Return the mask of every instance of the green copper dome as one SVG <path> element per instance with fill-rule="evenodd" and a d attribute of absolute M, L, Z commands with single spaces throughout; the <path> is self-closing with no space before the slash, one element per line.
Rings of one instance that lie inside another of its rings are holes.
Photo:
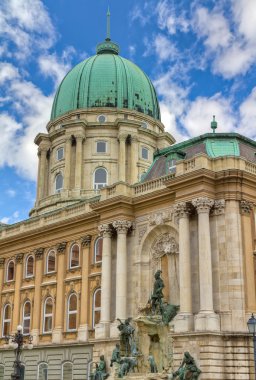
<path fill-rule="evenodd" d="M 118 45 L 107 38 L 105 41 L 97 46 L 97 55 L 90 57 L 76 66 L 65 76 L 56 93 L 52 109 L 51 121 L 62 115 L 70 111 L 87 108 L 96 107 L 106 107 L 125 108 L 138 111 L 160 120 L 159 106 L 154 87 L 146 74 L 137 66 L 130 61 L 118 55 L 119 49 Z"/>

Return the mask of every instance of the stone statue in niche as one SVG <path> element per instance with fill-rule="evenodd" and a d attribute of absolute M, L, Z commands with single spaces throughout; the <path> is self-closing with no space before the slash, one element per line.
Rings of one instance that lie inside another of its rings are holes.
<path fill-rule="evenodd" d="M 201 371 L 197 366 L 194 359 L 190 354 L 189 352 L 185 352 L 184 355 L 183 360 L 178 370 L 173 373 L 173 378 L 179 377 L 177 378 L 180 380 L 197 380 L 201 372 Z"/>
<path fill-rule="evenodd" d="M 150 366 L 150 372 L 152 373 L 156 373 L 158 372 L 156 363 L 153 355 L 152 354 L 151 352 L 148 357 L 148 359 Z"/>
<path fill-rule="evenodd" d="M 151 296 L 151 302 L 152 312 L 155 313 L 159 311 L 160 313 L 161 309 L 163 296 L 163 293 L 164 283 L 161 277 L 162 270 L 157 270 L 154 276 L 155 278 L 154 286 L 153 288 L 153 292 Z"/>

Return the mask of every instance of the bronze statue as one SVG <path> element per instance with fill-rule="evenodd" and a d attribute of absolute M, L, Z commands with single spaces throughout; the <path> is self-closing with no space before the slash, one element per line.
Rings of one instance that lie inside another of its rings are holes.
<path fill-rule="evenodd" d="M 119 363 L 120 363 L 121 358 L 120 355 L 120 345 L 118 344 L 116 344 L 116 346 L 112 353 L 111 364 L 110 362 L 110 366 L 111 368 L 114 362 Z"/>
<path fill-rule="evenodd" d="M 132 344 L 133 340 L 133 335 L 135 330 L 130 324 L 131 318 L 127 318 L 124 323 L 119 319 L 116 319 L 121 323 L 117 326 L 120 332 L 121 344 L 123 344 L 125 351 L 126 356 L 131 353 Z"/>
<path fill-rule="evenodd" d="M 197 380 L 201 372 L 201 371 L 197 366 L 194 359 L 189 353 L 190 352 L 185 352 L 184 355 L 183 360 L 178 370 L 173 373 L 173 378 L 178 377 L 179 380 Z"/>
<path fill-rule="evenodd" d="M 162 291 L 164 287 L 164 283 L 161 277 L 162 270 L 157 270 L 155 274 L 155 280 L 154 285 L 153 292 L 151 296 L 151 302 L 152 310 L 155 314 L 158 309 L 160 312 L 161 304 L 162 306 L 163 293 Z"/>
<path fill-rule="evenodd" d="M 150 372 L 152 373 L 156 373 L 158 372 L 156 363 L 153 355 L 150 353 L 148 357 L 148 359 L 150 366 Z"/>
<path fill-rule="evenodd" d="M 101 354 L 99 363 L 96 363 L 96 369 L 93 376 L 93 380 L 105 380 L 109 375 L 106 371 L 106 363 L 104 357 L 104 355 L 102 355 Z"/>

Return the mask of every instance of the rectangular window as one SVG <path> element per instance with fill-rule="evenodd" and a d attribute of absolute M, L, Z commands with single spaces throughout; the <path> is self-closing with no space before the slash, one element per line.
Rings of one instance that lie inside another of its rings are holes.
<path fill-rule="evenodd" d="M 174 172 L 176 168 L 176 160 L 174 159 L 170 160 L 168 162 L 168 168 L 170 173 Z"/>
<path fill-rule="evenodd" d="M 64 158 L 64 148 L 62 147 L 60 148 L 58 148 L 57 151 L 57 160 L 60 160 Z"/>
<path fill-rule="evenodd" d="M 143 147 L 141 152 L 142 156 L 142 158 L 148 160 L 149 158 L 149 150 L 148 149 Z"/>
<path fill-rule="evenodd" d="M 105 141 L 98 141 L 96 144 L 96 149 L 97 153 L 106 153 L 107 149 L 107 145 Z"/>

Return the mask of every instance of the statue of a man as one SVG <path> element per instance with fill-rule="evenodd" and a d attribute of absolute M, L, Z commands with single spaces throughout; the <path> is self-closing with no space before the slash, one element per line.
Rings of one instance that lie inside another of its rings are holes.
<path fill-rule="evenodd" d="M 116 344 L 116 346 L 113 351 L 112 353 L 111 364 L 110 362 L 110 366 L 111 368 L 114 362 L 119 363 L 120 363 L 121 358 L 120 355 L 120 345 L 118 344 Z"/>
<path fill-rule="evenodd" d="M 94 373 L 93 379 L 96 380 L 105 380 L 109 375 L 106 371 L 106 363 L 104 357 L 104 355 L 102 355 L 101 354 L 99 363 L 96 364 L 96 369 Z"/>
<path fill-rule="evenodd" d="M 189 353 L 190 352 L 185 352 L 184 355 L 183 360 L 179 368 L 176 372 L 173 373 L 173 378 L 176 378 L 174 377 L 179 376 L 179 380 L 184 380 L 188 377 L 186 376 L 189 375 L 191 376 L 189 378 L 192 380 L 197 380 L 201 372 L 201 371 L 197 366 L 194 359 Z"/>
<path fill-rule="evenodd" d="M 127 318 L 124 323 L 119 319 L 120 324 L 117 326 L 120 332 L 121 341 L 124 343 L 126 354 L 127 356 L 131 351 L 132 344 L 133 338 L 133 334 L 135 330 L 130 324 L 130 322 L 131 318 Z"/>
<path fill-rule="evenodd" d="M 150 366 L 150 372 L 152 373 L 156 373 L 158 372 L 156 363 L 153 355 L 150 353 L 148 357 L 148 359 Z"/>
<path fill-rule="evenodd" d="M 159 309 L 160 309 L 162 304 L 163 294 L 164 283 L 161 277 L 162 270 L 157 270 L 155 274 L 155 280 L 153 289 L 153 293 L 151 297 L 152 307 L 152 311 L 155 312 L 158 305 Z"/>

